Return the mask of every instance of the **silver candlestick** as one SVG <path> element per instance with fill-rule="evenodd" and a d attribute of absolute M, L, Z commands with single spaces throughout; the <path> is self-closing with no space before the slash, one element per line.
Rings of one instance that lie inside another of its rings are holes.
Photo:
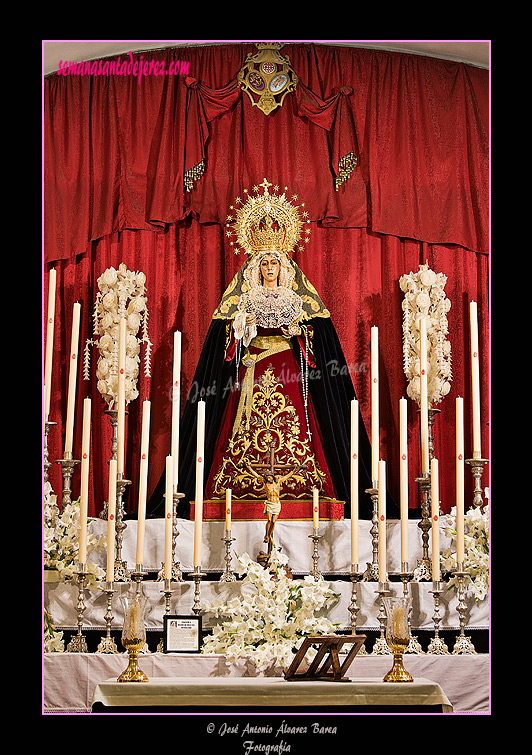
<path fill-rule="evenodd" d="M 114 581 L 129 581 L 131 575 L 127 567 L 127 563 L 122 560 L 122 551 L 123 531 L 127 528 L 127 524 L 123 521 L 124 513 L 124 508 L 123 497 L 127 487 L 132 481 L 124 479 L 122 472 L 117 475 L 116 492 L 116 510 L 115 531 L 116 535 L 115 542 L 115 549 Z"/>
<path fill-rule="evenodd" d="M 467 609 L 467 605 L 465 601 L 465 581 L 468 573 L 463 570 L 463 563 L 459 562 L 454 573 L 458 580 L 458 603 L 457 608 L 459 616 L 460 628 L 460 632 L 457 638 L 453 649 L 452 654 L 477 654 L 470 637 L 465 637 L 465 629 L 466 623 L 465 614 Z"/>
<path fill-rule="evenodd" d="M 107 581 L 103 583 L 102 588 L 107 597 L 107 608 L 104 616 L 106 624 L 106 634 L 102 638 L 97 648 L 97 653 L 113 654 L 118 652 L 117 646 L 114 640 L 111 636 L 111 626 L 114 617 L 112 611 L 112 603 L 113 595 L 115 591 L 113 587 L 113 581 Z"/>
<path fill-rule="evenodd" d="M 62 469 L 63 486 L 62 493 L 62 509 L 71 504 L 71 484 L 75 466 L 82 462 L 79 460 L 74 460 L 70 454 L 62 459 L 56 460 L 56 463 L 60 464 Z"/>
<path fill-rule="evenodd" d="M 425 654 L 417 638 L 412 635 L 411 628 L 412 600 L 410 599 L 409 604 L 408 616 L 407 618 L 409 634 L 409 641 L 407 646 L 404 651 L 405 654 Z M 414 578 L 414 572 L 409 570 L 408 562 L 401 562 L 401 571 L 397 573 L 403 584 L 403 595 L 405 598 L 411 598 L 410 594 L 411 590 L 409 584 Z"/>
<path fill-rule="evenodd" d="M 319 554 L 318 547 L 319 542 L 322 538 L 322 536 L 318 534 L 318 528 L 313 528 L 313 534 L 307 536 L 313 540 L 313 552 L 312 556 L 313 566 L 311 573 L 315 581 L 318 581 L 322 576 L 318 569 Z"/>
<path fill-rule="evenodd" d="M 378 588 L 377 592 L 379 596 L 379 602 L 380 608 L 378 616 L 380 627 L 380 635 L 375 642 L 371 655 L 385 655 L 392 654 L 385 637 L 387 618 L 384 601 L 384 597 L 390 595 L 389 584 L 388 582 L 379 582 Z"/>
<path fill-rule="evenodd" d="M 434 630 L 434 636 L 430 642 L 427 650 L 427 654 L 433 654 L 442 655 L 449 654 L 447 646 L 443 640 L 439 635 L 439 624 L 441 620 L 439 611 L 440 603 L 440 597 L 443 590 L 443 586 L 441 581 L 433 581 L 433 588 L 431 592 L 434 597 L 434 612 L 433 616 Z"/>
<path fill-rule="evenodd" d="M 49 460 L 48 441 L 48 436 L 52 426 L 56 425 L 58 423 L 46 420 L 45 423 L 44 444 L 43 453 L 43 460 L 44 462 L 43 466 L 44 470 L 44 483 L 48 482 L 48 474 L 49 470 L 52 466 L 52 464 Z"/>
<path fill-rule="evenodd" d="M 372 502 L 372 525 L 370 529 L 370 533 L 372 537 L 372 563 L 367 563 L 367 567 L 364 576 L 364 581 L 378 581 L 378 488 L 373 487 L 365 490 L 366 493 L 370 495 Z"/>
<path fill-rule="evenodd" d="M 350 621 L 351 634 L 356 635 L 357 633 L 357 622 L 359 610 L 360 610 L 357 599 L 357 584 L 364 579 L 364 573 L 358 570 L 358 564 L 351 564 L 351 570 L 349 574 L 350 580 L 352 585 L 351 590 L 351 600 L 348 609 L 351 616 Z M 358 652 L 358 655 L 368 654 L 363 643 Z"/>
<path fill-rule="evenodd" d="M 192 609 L 193 613 L 197 615 L 201 612 L 200 601 L 200 585 L 202 577 L 207 575 L 201 571 L 201 566 L 194 566 L 194 572 L 192 573 L 192 577 L 195 583 L 194 597 L 194 601 Z"/>
<path fill-rule="evenodd" d="M 165 578 L 164 581 L 164 587 L 162 591 L 165 597 L 165 615 L 169 615 L 171 608 L 171 597 L 173 592 L 171 588 L 171 579 Z M 157 646 L 157 652 L 164 652 L 164 637 L 162 637 Z"/>
<path fill-rule="evenodd" d="M 231 558 L 231 544 L 236 539 L 231 537 L 231 529 L 225 531 L 225 537 L 220 539 L 225 543 L 225 555 L 224 559 L 226 564 L 224 573 L 222 575 L 219 581 L 222 582 L 235 582 L 237 578 L 235 574 L 230 570 Z"/>
<path fill-rule="evenodd" d="M 180 561 L 176 559 L 176 547 L 177 537 L 180 535 L 177 524 L 177 508 L 179 499 L 184 497 L 185 493 L 173 492 L 173 511 L 172 534 L 172 579 L 178 582 L 182 582 L 183 580 L 182 572 L 180 568 Z"/>
<path fill-rule="evenodd" d="M 480 458 L 474 458 L 470 459 L 466 459 L 465 463 L 471 466 L 472 472 L 474 479 L 474 483 L 473 506 L 478 507 L 482 506 L 484 502 L 481 485 L 481 480 L 484 470 L 484 466 L 488 463 L 488 459 Z"/>
<path fill-rule="evenodd" d="M 429 556 L 429 534 L 432 528 L 431 519 L 431 482 L 430 473 L 419 478 L 415 478 L 415 482 L 419 483 L 421 490 L 421 518 L 418 525 L 422 532 L 422 558 L 418 560 L 418 564 L 413 574 L 418 582 L 424 580 L 430 581 L 432 574 L 432 567 L 431 560 Z"/>
<path fill-rule="evenodd" d="M 82 623 L 85 610 L 85 598 L 84 594 L 87 572 L 86 563 L 79 563 L 77 571 L 78 598 L 76 606 L 78 631 L 76 635 L 72 637 L 66 648 L 66 652 L 88 652 L 85 636 L 82 633 Z"/>

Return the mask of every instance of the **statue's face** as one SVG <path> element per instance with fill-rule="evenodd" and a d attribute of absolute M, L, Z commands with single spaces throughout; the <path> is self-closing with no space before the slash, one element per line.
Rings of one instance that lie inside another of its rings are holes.
<path fill-rule="evenodd" d="M 280 270 L 280 265 L 278 260 L 274 255 L 266 254 L 262 259 L 260 265 L 260 269 L 263 279 L 265 285 L 278 285 L 278 278 Z"/>

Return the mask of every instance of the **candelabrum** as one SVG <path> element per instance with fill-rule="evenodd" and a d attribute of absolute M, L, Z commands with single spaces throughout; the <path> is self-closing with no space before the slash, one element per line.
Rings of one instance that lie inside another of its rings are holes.
<path fill-rule="evenodd" d="M 111 636 L 111 628 L 114 617 L 112 611 L 112 601 L 114 592 L 113 581 L 107 581 L 102 584 L 102 589 L 106 595 L 107 605 L 106 612 L 104 616 L 106 624 L 106 634 L 101 639 L 96 652 L 106 654 L 113 654 L 118 652 L 117 646 L 114 640 Z"/>
<path fill-rule="evenodd" d="M 463 569 L 463 563 L 459 562 L 454 575 L 458 580 L 458 603 L 457 608 L 459 616 L 460 628 L 460 632 L 457 638 L 453 649 L 452 654 L 477 654 L 470 637 L 465 637 L 465 632 L 466 620 L 465 616 L 467 608 L 467 604 L 465 601 L 465 581 L 468 575 Z"/>
<path fill-rule="evenodd" d="M 76 573 L 77 577 L 78 597 L 76 606 L 77 618 L 77 634 L 72 637 L 66 648 L 66 652 L 88 652 L 87 645 L 85 637 L 82 633 L 82 623 L 85 610 L 85 597 L 84 593 L 87 574 L 86 563 L 79 563 L 78 568 Z"/>
<path fill-rule="evenodd" d="M 370 533 L 372 538 L 372 563 L 367 563 L 367 567 L 363 577 L 365 581 L 378 581 L 378 488 L 374 488 L 372 487 L 364 491 L 370 495 L 372 502 L 372 525 L 370 529 Z"/>
<path fill-rule="evenodd" d="M 379 596 L 379 602 L 380 608 L 378 616 L 380 627 L 380 635 L 375 641 L 371 655 L 388 655 L 392 653 L 386 641 L 385 633 L 386 629 L 386 617 L 387 617 L 384 600 L 390 594 L 388 582 L 379 582 L 377 592 Z"/>
<path fill-rule="evenodd" d="M 488 463 L 488 459 L 480 458 L 474 458 L 470 459 L 466 459 L 465 463 L 471 466 L 472 473 L 474 478 L 474 483 L 473 506 L 478 507 L 482 506 L 484 502 L 481 485 L 481 479 L 483 474 L 484 466 Z"/>
<path fill-rule="evenodd" d="M 414 572 L 415 578 L 419 581 L 425 580 L 430 581 L 432 570 L 431 560 L 429 556 L 429 535 L 432 526 L 431 521 L 431 482 L 430 473 L 419 478 L 415 478 L 415 482 L 419 483 L 421 490 L 421 518 L 418 525 L 422 533 L 422 558 L 418 560 L 418 564 Z"/>
<path fill-rule="evenodd" d="M 123 532 L 128 525 L 124 522 L 124 508 L 123 497 L 127 487 L 132 481 L 124 479 L 122 472 L 117 475 L 116 492 L 116 510 L 115 531 L 116 535 L 115 542 L 115 548 L 114 581 L 129 581 L 130 575 L 126 562 L 122 560 L 122 550 Z"/>
<path fill-rule="evenodd" d="M 441 620 L 439 611 L 440 603 L 440 597 L 443 590 L 442 581 L 433 581 L 433 588 L 431 592 L 434 597 L 434 612 L 433 616 L 434 630 L 434 636 L 430 642 L 427 650 L 427 654 L 432 654 L 443 655 L 448 654 L 448 650 L 447 646 L 443 640 L 439 635 L 439 624 Z"/>
<path fill-rule="evenodd" d="M 45 423 L 44 441 L 43 454 L 44 483 L 48 482 L 48 474 L 49 470 L 52 466 L 52 464 L 49 460 L 48 441 L 48 436 L 52 426 L 56 425 L 58 423 L 46 420 Z"/>
<path fill-rule="evenodd" d="M 165 597 L 165 615 L 169 615 L 171 608 L 171 597 L 173 592 L 171 588 L 171 579 L 165 578 L 164 581 L 164 586 L 162 592 Z M 157 652 L 164 652 L 164 637 L 162 637 L 157 646 Z M 164 627 L 164 620 L 163 625 Z"/>
<path fill-rule="evenodd" d="M 192 612 L 197 615 L 201 612 L 200 601 L 200 585 L 202 577 L 207 576 L 201 570 L 201 566 L 194 566 L 194 570 L 192 574 L 192 578 L 195 584 L 194 595 L 194 601 L 192 609 Z"/>
<path fill-rule="evenodd" d="M 409 640 L 404 652 L 406 654 L 425 654 L 417 638 L 411 634 L 412 599 L 410 593 L 411 589 L 409 585 L 414 578 L 414 572 L 409 570 L 409 566 L 408 562 L 401 562 L 401 571 L 397 573 L 397 575 L 403 583 L 403 596 L 405 599 L 409 599 L 407 619 L 408 625 Z"/>
<path fill-rule="evenodd" d="M 319 542 L 322 538 L 322 536 L 318 534 L 318 528 L 313 528 L 313 534 L 307 536 L 313 540 L 313 551 L 312 558 L 313 566 L 311 572 L 311 574 L 315 581 L 317 581 L 321 578 L 321 574 L 318 569 L 319 554 L 318 547 Z"/>
<path fill-rule="evenodd" d="M 231 537 L 231 529 L 225 531 L 225 537 L 221 538 L 225 545 L 225 570 L 220 579 L 220 582 L 233 582 L 237 579 L 235 574 L 230 570 L 231 558 L 231 544 L 236 539 Z"/>
<path fill-rule="evenodd" d="M 62 469 L 63 486 L 62 491 L 62 509 L 71 504 L 71 484 L 75 466 L 82 462 L 79 460 L 74 460 L 71 454 L 65 454 L 65 458 L 57 460 L 56 463 L 60 464 Z"/>
<path fill-rule="evenodd" d="M 358 570 L 358 564 L 351 564 L 351 570 L 349 574 L 351 585 L 351 600 L 348 609 L 351 616 L 350 621 L 351 634 L 356 635 L 358 614 L 360 610 L 357 599 L 357 584 L 364 579 L 364 573 Z M 364 654 L 368 654 L 363 643 L 358 652 L 359 655 Z"/>

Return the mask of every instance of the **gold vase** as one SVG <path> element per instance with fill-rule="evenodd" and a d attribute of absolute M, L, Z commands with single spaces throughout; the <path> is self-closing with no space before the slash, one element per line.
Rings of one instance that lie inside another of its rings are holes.
<path fill-rule="evenodd" d="M 409 642 L 409 626 L 408 621 L 409 603 L 409 599 L 404 597 L 385 597 L 384 601 L 387 618 L 386 633 L 386 641 L 393 655 L 393 665 L 389 672 L 384 677 L 383 682 L 394 682 L 398 683 L 413 682 L 414 680 L 410 673 L 404 668 L 403 661 L 404 652 Z"/>
<path fill-rule="evenodd" d="M 120 597 L 124 608 L 124 622 L 121 641 L 128 653 L 129 661 L 128 666 L 117 679 L 118 682 L 145 682 L 149 681 L 145 673 L 139 668 L 138 661 L 139 654 L 146 642 L 145 613 L 148 599 L 139 591 L 135 590 L 132 594 Z"/>

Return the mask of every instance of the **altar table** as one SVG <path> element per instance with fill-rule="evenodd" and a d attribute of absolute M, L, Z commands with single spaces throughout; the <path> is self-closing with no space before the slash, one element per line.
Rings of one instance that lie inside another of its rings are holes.
<path fill-rule="evenodd" d="M 99 683 L 95 689 L 92 705 L 92 712 L 121 712 L 202 711 L 226 711 L 243 709 L 247 711 L 272 710 L 307 710 L 358 712 L 370 711 L 375 712 L 452 712 L 452 706 L 439 684 L 421 677 L 410 683 L 386 683 L 373 679 L 356 679 L 346 682 L 322 681 L 290 681 L 276 677 L 199 677 L 152 678 L 148 683 L 120 682 L 112 679 Z"/>

